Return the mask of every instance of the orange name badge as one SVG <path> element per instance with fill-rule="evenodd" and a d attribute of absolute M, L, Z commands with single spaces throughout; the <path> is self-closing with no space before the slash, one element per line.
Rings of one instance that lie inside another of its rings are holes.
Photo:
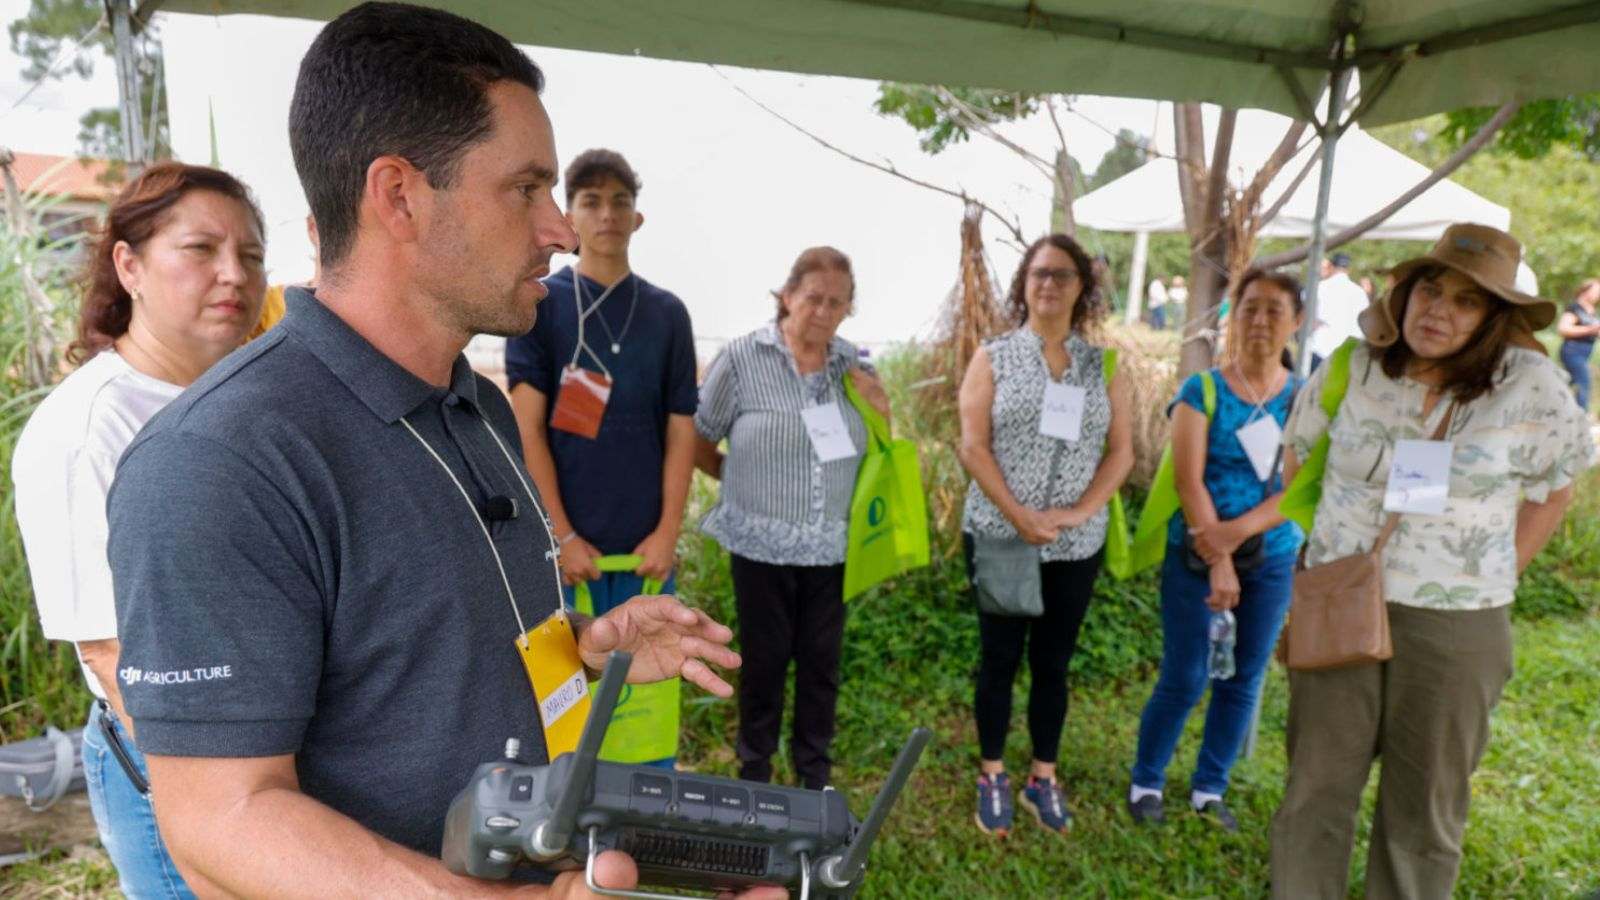
<path fill-rule="evenodd" d="M 578 649 L 571 623 L 564 611 L 558 611 L 515 640 L 536 699 L 549 759 L 553 760 L 561 754 L 575 750 L 591 705 L 588 682 Z"/>
<path fill-rule="evenodd" d="M 555 406 L 549 421 L 550 427 L 569 432 L 592 440 L 597 437 L 613 383 L 608 376 L 574 366 L 567 366 L 562 372 Z"/>

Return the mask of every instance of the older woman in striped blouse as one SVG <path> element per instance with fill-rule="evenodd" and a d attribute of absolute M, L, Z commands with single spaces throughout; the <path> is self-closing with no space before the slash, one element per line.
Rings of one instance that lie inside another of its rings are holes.
<path fill-rule="evenodd" d="M 791 744 L 795 772 L 806 787 L 816 789 L 829 784 L 844 620 L 843 577 L 850 500 L 867 435 L 863 419 L 845 397 L 844 378 L 849 377 L 862 397 L 887 418 L 888 399 L 873 372 L 859 363 L 855 347 L 835 334 L 853 306 L 854 282 L 849 258 L 834 248 L 817 246 L 801 253 L 777 297 L 777 320 L 731 342 L 712 362 L 703 383 L 695 423 L 699 436 L 696 465 L 723 484 L 718 502 L 700 526 L 730 552 L 743 664 L 740 681 L 738 753 L 742 779 L 770 782 L 782 716 L 785 679 L 791 659 L 796 667 L 794 731 Z M 729 443 L 726 456 L 716 448 L 724 438 Z"/>

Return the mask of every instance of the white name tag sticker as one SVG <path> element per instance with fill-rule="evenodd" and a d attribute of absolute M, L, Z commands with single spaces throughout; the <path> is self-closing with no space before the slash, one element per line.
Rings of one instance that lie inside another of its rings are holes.
<path fill-rule="evenodd" d="M 1453 441 L 1401 440 L 1396 443 L 1384 499 L 1384 508 L 1386 512 L 1434 515 L 1444 514 L 1448 499 L 1449 481 L 1453 452 Z"/>
<path fill-rule="evenodd" d="M 588 693 L 588 684 L 584 674 L 580 671 L 561 684 L 540 701 L 541 719 L 546 730 L 550 730 L 565 714 L 576 708 Z"/>
<path fill-rule="evenodd" d="M 1275 466 L 1282 437 L 1282 430 L 1274 417 L 1266 415 L 1236 430 L 1236 436 L 1247 455 L 1259 480 L 1264 482 L 1270 479 Z"/>
<path fill-rule="evenodd" d="M 810 440 L 821 462 L 826 463 L 855 456 L 857 452 L 837 403 L 829 403 L 802 409 L 801 414 Z"/>
<path fill-rule="evenodd" d="M 1040 432 L 1047 436 L 1075 443 L 1080 438 L 1087 393 L 1083 387 L 1047 380 L 1045 388 L 1040 421 Z"/>

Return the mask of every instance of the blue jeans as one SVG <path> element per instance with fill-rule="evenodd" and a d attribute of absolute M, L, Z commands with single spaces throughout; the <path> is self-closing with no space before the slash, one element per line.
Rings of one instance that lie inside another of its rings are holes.
<path fill-rule="evenodd" d="M 1589 407 L 1591 384 L 1589 360 L 1593 350 L 1593 344 L 1564 341 L 1559 350 L 1560 361 L 1571 377 L 1577 404 L 1587 413 Z"/>
<path fill-rule="evenodd" d="M 1294 556 L 1287 554 L 1267 558 L 1257 569 L 1239 574 L 1241 588 L 1240 603 L 1234 610 L 1237 626 L 1235 653 L 1236 673 L 1232 678 L 1211 682 L 1211 699 L 1207 709 L 1202 742 L 1191 784 L 1194 791 L 1224 795 L 1230 772 L 1248 730 L 1264 674 L 1290 602 Z M 1208 577 L 1190 572 L 1183 564 L 1181 548 L 1168 546 L 1162 577 L 1163 655 L 1158 681 L 1143 713 L 1132 780 L 1135 786 L 1156 789 L 1164 787 L 1165 771 L 1180 739 L 1186 720 L 1206 689 L 1210 611 L 1204 602 L 1210 591 Z"/>
<path fill-rule="evenodd" d="M 601 573 L 601 578 L 588 582 L 593 608 L 593 614 L 598 617 L 623 604 L 641 593 L 644 581 L 642 577 L 631 572 Z M 562 586 L 563 604 L 570 610 L 576 608 L 575 589 L 570 586 Z M 667 769 L 675 769 L 676 757 L 668 757 L 663 759 L 647 761 L 644 765 Z M 675 594 L 675 571 L 663 583 L 659 594 Z"/>
<path fill-rule="evenodd" d="M 135 788 L 116 757 L 106 744 L 106 737 L 101 731 L 102 713 L 97 703 L 92 705 L 83 735 L 82 757 L 87 791 L 101 842 L 118 872 L 121 891 L 132 900 L 151 898 L 194 898 L 166 849 L 159 834 L 151 802 Z M 134 765 L 143 777 L 148 778 L 144 758 L 120 722 L 109 716 L 106 724 L 115 730 Z"/>

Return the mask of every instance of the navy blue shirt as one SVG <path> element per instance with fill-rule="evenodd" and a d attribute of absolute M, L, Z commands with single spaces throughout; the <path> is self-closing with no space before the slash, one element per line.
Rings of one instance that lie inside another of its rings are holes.
<path fill-rule="evenodd" d="M 561 500 L 575 531 L 604 554 L 628 554 L 656 528 L 661 514 L 666 430 L 669 414 L 693 416 L 697 406 L 696 365 L 691 322 L 685 305 L 674 295 L 630 273 L 585 320 L 584 345 L 589 349 L 578 358 L 578 366 L 595 371 L 608 370 L 614 384 L 595 440 L 547 427 L 546 435 L 554 461 Z M 550 295 L 539 304 L 535 325 L 528 334 L 507 340 L 505 369 L 509 385 L 528 384 L 548 397 L 547 410 L 554 410 L 562 370 L 573 360 L 579 332 L 574 268 L 566 267 L 545 280 Z M 605 293 L 605 286 L 584 277 L 585 310 Z M 613 335 L 622 352 L 612 352 Z"/>
<path fill-rule="evenodd" d="M 122 645 L 118 679 L 145 753 L 195 757 L 253 757 L 294 754 L 301 790 L 385 837 L 429 855 L 438 854 L 447 805 L 478 764 L 498 757 L 507 736 L 518 736 L 533 762 L 546 759 L 533 696 L 514 642 L 519 626 L 476 512 L 401 419 L 433 447 L 478 508 L 494 495 L 517 497 L 518 518 L 488 524 L 524 624 L 532 628 L 561 602 L 548 534 L 525 491 L 516 424 L 504 396 L 457 357 L 448 390 L 424 383 L 377 350 L 307 292 L 290 289 L 284 322 L 215 366 L 149 423 L 125 452 L 109 497 L 109 547 Z"/>
<path fill-rule="evenodd" d="M 1253 404 L 1234 393 L 1219 369 L 1213 368 L 1209 373 L 1216 387 L 1217 406 L 1209 424 L 1203 483 L 1211 497 L 1219 519 L 1225 521 L 1240 517 L 1282 488 L 1281 462 L 1266 483 L 1258 478 L 1255 469 L 1237 435 L 1238 430 L 1260 415 Z M 1297 553 L 1302 539 L 1299 525 L 1286 522 L 1266 532 L 1263 552 L 1268 556 Z M 1283 389 L 1265 404 L 1264 411 L 1284 427 L 1300 382 L 1296 376 L 1290 374 Z M 1184 403 L 1204 415 L 1205 411 L 1201 375 L 1195 374 L 1186 379 L 1168 410 L 1169 417 L 1176 404 Z M 1181 509 L 1169 522 L 1169 544 L 1181 544 L 1185 525 Z"/>

